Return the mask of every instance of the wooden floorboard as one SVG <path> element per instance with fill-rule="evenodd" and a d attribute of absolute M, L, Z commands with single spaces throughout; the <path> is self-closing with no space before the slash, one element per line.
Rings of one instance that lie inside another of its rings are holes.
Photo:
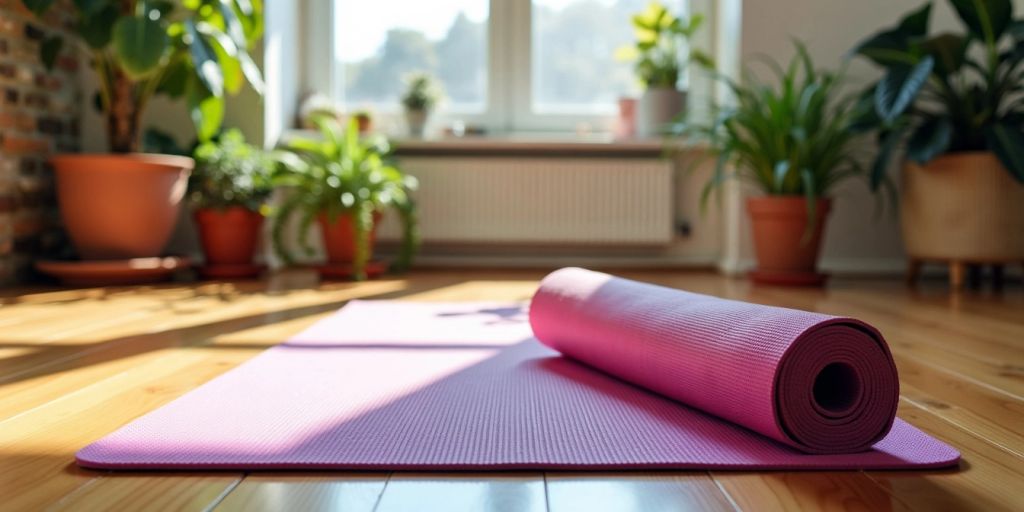
<path fill-rule="evenodd" d="M 400 298 L 406 300 L 528 300 L 543 273 L 533 271 L 420 272 L 405 279 L 319 285 L 310 274 L 284 274 L 269 281 L 69 290 L 44 289 L 0 291 L 0 482 L 2 510 L 366 510 L 554 510 L 1024 510 L 1024 304 L 1024 291 L 1011 285 L 1001 294 L 968 292 L 952 295 L 936 282 L 911 291 L 895 281 L 834 281 L 827 290 L 765 288 L 707 273 L 654 271 L 625 273 L 629 277 L 730 298 L 854 316 L 876 325 L 886 335 L 901 373 L 901 417 L 963 451 L 964 461 L 960 470 L 916 472 L 860 472 L 430 473 L 106 473 L 80 469 L 72 463 L 75 450 L 245 361 L 355 298 Z"/>

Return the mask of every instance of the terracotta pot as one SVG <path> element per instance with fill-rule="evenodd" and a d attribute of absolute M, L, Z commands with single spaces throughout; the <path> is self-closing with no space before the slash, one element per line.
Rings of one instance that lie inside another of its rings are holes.
<path fill-rule="evenodd" d="M 805 239 L 808 218 L 807 213 L 807 202 L 804 197 L 792 196 L 766 196 L 747 198 L 747 208 L 752 220 L 755 249 L 758 265 L 758 271 L 771 273 L 806 274 L 815 272 L 824 228 L 831 205 L 831 199 L 820 199 L 817 204 L 815 225 L 809 237 Z"/>
<path fill-rule="evenodd" d="M 197 210 L 194 215 L 207 265 L 238 265 L 251 263 L 255 253 L 264 217 L 259 213 L 243 207 L 236 206 L 225 209 L 205 208 Z"/>
<path fill-rule="evenodd" d="M 190 157 L 148 154 L 69 154 L 55 156 L 50 160 L 56 172 L 58 199 L 63 220 L 80 257 L 87 260 L 150 257 L 159 255 L 171 236 L 187 186 L 188 176 L 195 163 Z"/>
<path fill-rule="evenodd" d="M 1024 260 L 1024 186 L 1013 180 L 997 158 L 989 152 L 967 152 L 944 155 L 923 166 L 907 161 L 902 175 L 901 222 L 906 251 L 911 258 L 922 260 L 957 260 L 980 263 L 1018 262 Z"/>
<path fill-rule="evenodd" d="M 355 236 L 352 215 L 339 215 L 332 224 L 325 213 L 321 213 L 318 217 L 318 222 L 321 228 L 328 263 L 333 265 L 340 264 L 348 264 L 353 262 L 355 251 Z M 370 234 L 370 259 L 372 259 L 373 249 L 375 245 L 377 228 L 381 217 L 380 213 L 375 212 L 373 216 L 374 224 Z"/>

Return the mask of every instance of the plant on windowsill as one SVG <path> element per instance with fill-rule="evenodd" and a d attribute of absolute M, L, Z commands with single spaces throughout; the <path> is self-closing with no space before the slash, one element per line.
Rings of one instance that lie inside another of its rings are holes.
<path fill-rule="evenodd" d="M 717 157 L 713 174 L 702 190 L 700 206 L 705 207 L 711 192 L 733 177 L 754 184 L 765 195 L 747 198 L 747 211 L 751 215 L 758 268 L 750 276 L 756 281 L 783 284 L 820 284 L 824 278 L 816 270 L 823 230 L 832 202 L 829 194 L 837 184 L 847 179 L 868 175 L 856 154 L 857 137 L 850 128 L 855 116 L 856 96 L 841 93 L 841 75 L 817 69 L 802 44 L 796 42 L 796 54 L 785 69 L 770 61 L 769 67 L 777 76 L 778 84 L 763 84 L 747 72 L 745 85 L 721 76 L 735 97 L 735 105 L 715 107 L 714 121 L 708 124 L 681 122 L 675 127 L 677 133 L 687 138 L 707 141 L 710 147 L 709 157 Z"/>
<path fill-rule="evenodd" d="M 645 10 L 631 17 L 636 39 L 634 44 L 619 48 L 616 52 L 616 57 L 621 60 L 634 61 L 635 74 L 645 88 L 638 105 L 637 134 L 642 137 L 663 134 L 671 126 L 671 122 L 684 111 L 687 96 L 676 87 L 689 61 L 713 69 L 714 63 L 710 57 L 698 49 L 690 46 L 689 42 L 703 23 L 703 16 L 696 14 L 687 20 L 673 15 L 661 2 L 651 1 Z"/>
<path fill-rule="evenodd" d="M 174 227 L 193 160 L 183 156 L 139 154 L 141 117 L 150 100 L 157 95 L 185 98 L 200 139 L 207 140 L 219 130 L 224 112 L 224 95 L 238 92 L 247 80 L 258 91 L 262 86 L 261 72 L 246 51 L 262 32 L 262 4 L 260 0 L 186 0 L 182 2 L 133 0 L 123 1 L 103 0 L 56 3 L 52 0 L 21 0 L 25 7 L 42 18 L 52 6 L 75 11 L 75 24 L 68 30 L 76 36 L 69 43 L 87 52 L 99 85 L 96 103 L 104 115 L 109 146 L 114 154 L 80 155 L 58 155 L 51 160 L 56 172 L 58 198 L 63 219 L 80 257 L 87 259 L 121 259 L 156 256 L 162 251 Z M 48 67 L 54 66 L 66 41 L 59 36 L 45 39 L 40 46 L 42 62 Z"/>
<path fill-rule="evenodd" d="M 314 252 L 309 242 L 309 232 L 314 220 L 319 224 L 327 256 L 327 265 L 321 268 L 321 276 L 345 275 L 361 281 L 377 271 L 372 259 L 377 225 L 385 209 L 392 208 L 399 214 L 403 230 L 403 237 L 393 269 L 399 271 L 409 268 L 418 246 L 417 213 L 415 204 L 410 194 L 417 184 L 415 178 L 404 174 L 388 158 L 390 147 L 383 137 L 360 138 L 356 120 L 352 119 L 345 130 L 334 118 L 322 117 L 314 120 L 322 135 L 320 139 L 296 138 L 289 140 L 276 157 L 282 165 L 274 182 L 286 188 L 288 195 L 274 216 L 272 234 L 275 251 L 286 264 L 294 264 L 294 258 L 285 241 L 285 229 L 290 218 L 298 216 L 298 241 L 301 248 L 310 256 Z"/>
<path fill-rule="evenodd" d="M 425 128 L 431 111 L 442 95 L 439 87 L 431 76 L 425 73 L 416 73 L 409 76 L 407 80 L 407 89 L 401 99 L 405 111 L 409 135 L 413 137 L 423 137 Z"/>
<path fill-rule="evenodd" d="M 234 278 L 256 276 L 262 268 L 253 264 L 267 200 L 273 190 L 271 178 L 275 163 L 265 151 L 247 143 L 239 129 L 229 129 L 213 140 L 200 144 L 195 151 L 196 168 L 189 181 L 189 197 L 195 210 L 194 215 L 206 261 L 201 271 L 208 277 Z"/>
<path fill-rule="evenodd" d="M 867 106 L 857 124 L 858 128 L 878 134 L 880 149 L 871 174 L 876 185 L 901 147 L 905 147 L 907 160 L 903 165 L 901 215 L 904 243 L 911 262 L 911 279 L 922 260 L 949 261 L 955 286 L 965 263 L 1024 262 L 1024 60 L 1024 19 L 1014 19 L 1011 0 L 949 1 L 967 31 L 963 33 L 928 34 L 931 2 L 905 16 L 896 26 L 875 34 L 855 47 L 853 52 L 871 60 L 885 71 L 884 77 L 864 92 L 862 102 Z"/>

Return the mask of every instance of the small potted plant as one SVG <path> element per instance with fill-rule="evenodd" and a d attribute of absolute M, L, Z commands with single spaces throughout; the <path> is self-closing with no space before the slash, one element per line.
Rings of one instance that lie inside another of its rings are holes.
<path fill-rule="evenodd" d="M 363 109 L 365 110 L 358 110 L 352 113 L 352 117 L 356 120 L 359 133 L 363 135 L 371 133 L 373 129 L 373 119 L 370 111 Z"/>
<path fill-rule="evenodd" d="M 322 139 L 296 138 L 289 140 L 276 156 L 283 169 L 275 178 L 275 183 L 287 188 L 289 194 L 277 210 L 273 223 L 272 234 L 275 251 L 286 264 L 294 264 L 295 260 L 285 241 L 285 226 L 290 218 L 299 217 L 299 245 L 311 256 L 314 252 L 309 242 L 309 232 L 314 222 L 319 223 L 328 263 L 319 269 L 323 277 L 343 276 L 361 280 L 384 269 L 372 259 L 378 223 L 384 210 L 392 207 L 400 216 L 404 234 L 393 269 L 402 270 L 409 267 L 418 245 L 416 208 L 410 193 L 416 186 L 416 179 L 403 173 L 388 159 L 390 148 L 385 138 L 360 138 L 357 122 L 352 119 L 345 130 L 334 118 L 322 117 L 314 120 L 321 132 Z"/>
<path fill-rule="evenodd" d="M 53 157 L 61 215 L 80 258 L 95 260 L 115 260 L 157 256 L 169 239 L 177 219 L 188 176 L 194 162 L 188 156 L 139 154 L 142 114 L 152 98 L 162 95 L 185 99 L 200 140 L 206 140 L 218 132 L 224 115 L 224 96 L 238 92 L 247 81 L 259 92 L 262 88 L 261 72 L 246 51 L 260 37 L 263 25 L 262 2 L 237 0 L 180 2 L 102 1 L 61 2 L 22 0 L 25 7 L 42 18 L 52 7 L 75 10 L 74 23 L 70 28 L 75 44 L 68 44 L 58 35 L 40 44 L 42 62 L 51 68 L 64 47 L 85 50 L 98 80 L 98 107 L 102 110 L 111 154 L 66 154 Z"/>
<path fill-rule="evenodd" d="M 431 76 L 424 73 L 415 73 L 408 78 L 406 91 L 401 100 L 404 107 L 409 134 L 413 137 L 423 137 L 429 114 L 441 95 L 439 88 Z"/>
<path fill-rule="evenodd" d="M 271 172 L 275 163 L 261 148 L 247 144 L 240 130 L 232 129 L 223 133 L 216 139 L 199 145 L 193 153 L 197 166 L 189 181 L 190 197 L 195 209 L 194 216 L 206 261 L 200 270 L 205 276 L 223 278 L 255 276 L 262 268 L 253 264 L 263 220 L 265 203 L 272 191 Z"/>
<path fill-rule="evenodd" d="M 855 156 L 856 136 L 849 127 L 855 115 L 855 96 L 840 93 L 840 78 L 834 73 L 816 70 L 804 47 L 797 43 L 797 54 L 784 72 L 777 64 L 770 67 L 778 72 L 778 85 L 767 85 L 751 80 L 750 85 L 743 85 L 724 78 L 736 98 L 734 106 L 716 107 L 715 122 L 709 124 L 681 123 L 677 127 L 679 134 L 708 141 L 711 154 L 717 157 L 713 175 L 702 190 L 701 203 L 706 203 L 711 191 L 731 177 L 737 177 L 756 185 L 765 195 L 747 198 L 747 209 L 751 218 L 758 266 L 751 276 L 756 282 L 801 285 L 818 285 L 825 277 L 816 271 L 817 260 L 827 215 L 831 208 L 830 191 L 843 180 L 867 174 Z"/>
<path fill-rule="evenodd" d="M 635 44 L 619 48 L 616 53 L 617 59 L 634 61 L 635 72 L 644 89 L 637 108 L 636 131 L 638 136 L 647 137 L 663 134 L 670 129 L 672 121 L 685 109 L 686 94 L 678 89 L 678 82 L 689 60 L 705 67 L 714 67 L 710 57 L 698 49 L 689 47 L 689 41 L 703 23 L 703 16 L 696 14 L 688 20 L 675 16 L 661 2 L 651 1 L 645 10 L 631 17 L 636 37 Z M 681 57 L 688 48 L 687 59 Z"/>
<path fill-rule="evenodd" d="M 907 160 L 903 167 L 900 205 L 904 244 L 911 261 L 909 278 L 913 278 L 922 261 L 949 262 L 952 285 L 961 285 L 965 264 L 1023 262 L 1024 258 L 1024 56 L 1024 19 L 1015 20 L 1011 0 L 950 1 L 967 33 L 928 34 L 931 3 L 908 14 L 898 24 L 868 38 L 855 47 L 853 53 L 867 58 L 884 69 L 885 76 L 865 91 L 862 98 L 865 107 L 856 127 L 877 133 L 881 145 L 873 169 L 873 183 L 879 184 L 894 156 L 905 146 Z"/>

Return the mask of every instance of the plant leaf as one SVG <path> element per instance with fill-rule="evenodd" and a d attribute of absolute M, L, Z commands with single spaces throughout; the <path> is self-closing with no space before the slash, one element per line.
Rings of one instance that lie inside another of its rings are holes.
<path fill-rule="evenodd" d="M 944 33 L 928 39 L 921 44 L 922 49 L 935 59 L 934 71 L 941 76 L 947 76 L 957 72 L 964 63 L 969 40 L 965 37 L 950 33 Z"/>
<path fill-rule="evenodd" d="M 928 2 L 919 9 L 910 13 L 901 20 L 898 26 L 898 30 L 910 36 L 922 36 L 928 33 L 929 18 L 932 6 L 931 2 Z"/>
<path fill-rule="evenodd" d="M 990 148 L 996 155 L 1013 177 L 1019 182 L 1024 183 L 1024 130 L 1019 126 L 1012 126 L 1005 123 L 996 123 L 988 128 L 986 135 Z"/>
<path fill-rule="evenodd" d="M 953 126 L 948 118 L 930 118 L 920 125 L 911 136 L 907 145 L 907 157 L 920 164 L 926 163 L 947 150 L 951 140 Z"/>
<path fill-rule="evenodd" d="M 191 118 L 196 129 L 197 137 L 200 141 L 208 141 L 218 132 L 223 121 L 225 107 L 223 98 L 212 94 L 194 74 L 188 82 L 186 98 Z"/>
<path fill-rule="evenodd" d="M 38 16 L 44 15 L 54 2 L 56 0 L 21 0 L 23 5 L 29 10 Z"/>
<path fill-rule="evenodd" d="M 120 16 L 115 6 L 108 6 L 93 15 L 83 17 L 76 26 L 75 29 L 85 42 L 93 49 L 101 49 L 107 46 L 112 39 L 113 35 L 112 28 Z"/>
<path fill-rule="evenodd" d="M 877 191 L 882 183 L 884 182 L 887 170 L 895 151 L 898 146 L 903 134 L 902 130 L 891 130 L 884 134 L 875 160 L 872 166 L 870 178 L 870 187 L 872 191 Z"/>
<path fill-rule="evenodd" d="M 927 56 L 913 67 L 901 66 L 891 68 L 884 78 L 879 82 L 875 91 L 874 99 L 875 109 L 884 122 L 890 123 L 898 117 L 912 104 L 921 88 L 926 82 L 934 66 L 934 60 L 931 56 Z"/>
<path fill-rule="evenodd" d="M 882 66 L 914 64 L 914 57 L 910 50 L 909 42 L 906 34 L 898 30 L 889 30 L 878 33 L 866 39 L 859 43 L 850 51 L 850 55 L 857 54 L 864 56 Z"/>
<path fill-rule="evenodd" d="M 961 20 L 970 32 L 986 43 L 994 46 L 1003 33 L 1009 26 L 1012 20 L 1012 7 L 1011 0 L 949 0 Z"/>
<path fill-rule="evenodd" d="M 53 36 L 45 39 L 40 46 L 40 58 L 47 70 L 53 70 L 57 58 L 63 45 L 63 39 L 58 36 Z"/>
<path fill-rule="evenodd" d="M 95 14 L 106 7 L 109 2 L 106 0 L 74 0 L 74 4 L 84 16 L 91 16 Z"/>
<path fill-rule="evenodd" d="M 189 48 L 193 63 L 194 70 L 206 89 L 215 96 L 222 97 L 224 93 L 224 76 L 214 51 L 199 31 L 194 20 L 190 19 L 185 22 L 186 31 L 191 37 Z"/>
<path fill-rule="evenodd" d="M 122 66 L 129 75 L 136 78 L 142 77 L 156 70 L 162 59 L 168 47 L 169 39 L 163 27 L 158 21 L 152 20 L 147 17 L 131 16 L 123 16 L 117 20 L 113 28 L 113 41 L 115 50 Z"/>

